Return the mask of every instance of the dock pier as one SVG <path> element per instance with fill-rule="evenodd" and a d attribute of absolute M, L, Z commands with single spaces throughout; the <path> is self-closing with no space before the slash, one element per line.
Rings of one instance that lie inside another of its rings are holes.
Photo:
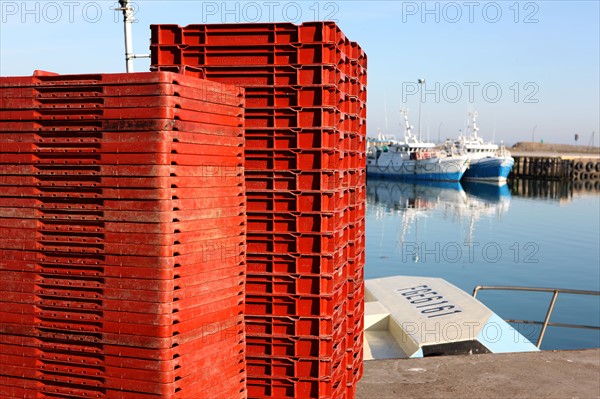
<path fill-rule="evenodd" d="M 513 153 L 512 155 L 515 161 L 510 177 L 517 178 L 557 180 L 578 182 L 594 184 L 596 181 L 600 181 L 600 156 L 589 154 L 570 155 L 526 153 Z"/>

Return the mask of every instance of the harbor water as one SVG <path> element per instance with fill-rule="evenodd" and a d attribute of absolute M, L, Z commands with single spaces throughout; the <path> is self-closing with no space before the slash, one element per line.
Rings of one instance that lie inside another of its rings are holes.
<path fill-rule="evenodd" d="M 575 188 L 569 183 L 518 180 L 502 186 L 479 183 L 427 183 L 417 184 L 369 178 L 367 182 L 367 207 L 366 218 L 367 252 L 365 278 L 371 278 L 404 275 L 440 277 L 470 293 L 476 285 L 511 285 L 600 291 L 600 190 Z M 502 291 L 481 291 L 477 297 L 504 319 L 544 321 L 552 293 Z M 550 322 L 600 326 L 600 296 L 559 294 Z M 600 330 L 548 327 L 541 349 L 575 349 L 600 347 Z M 515 324 L 516 328 L 533 342 L 537 342 L 541 326 L 528 324 Z"/>

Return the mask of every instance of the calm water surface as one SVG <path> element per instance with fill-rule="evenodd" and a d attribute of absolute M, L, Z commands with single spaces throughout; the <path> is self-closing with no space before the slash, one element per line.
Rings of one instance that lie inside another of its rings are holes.
<path fill-rule="evenodd" d="M 484 184 L 448 184 L 418 185 L 370 178 L 367 183 L 367 253 L 365 277 L 370 278 L 403 275 L 441 277 L 470 293 L 476 285 L 515 285 L 593 290 L 600 291 L 600 191 L 591 187 L 575 190 L 572 186 L 551 182 L 520 181 L 501 187 Z M 552 294 L 548 293 L 525 293 L 502 291 L 482 291 L 477 297 L 504 319 L 543 320 Z M 600 297 L 560 294 L 551 321 L 600 326 Z M 541 349 L 567 349 L 600 347 L 600 331 L 548 327 Z M 540 326 L 518 325 L 520 331 L 536 343 Z"/>

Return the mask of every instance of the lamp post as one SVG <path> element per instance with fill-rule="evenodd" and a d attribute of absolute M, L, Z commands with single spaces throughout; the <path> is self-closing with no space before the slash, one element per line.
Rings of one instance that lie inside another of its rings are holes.
<path fill-rule="evenodd" d="M 537 127 L 537 125 L 535 125 L 532 130 L 532 140 L 531 138 L 532 143 L 535 142 L 534 134 Z"/>
<path fill-rule="evenodd" d="M 418 79 L 418 83 L 420 86 L 420 93 L 419 112 L 419 125 L 418 134 L 419 140 L 421 140 L 421 136 L 422 114 L 423 92 L 423 84 L 425 83 L 425 79 Z"/>

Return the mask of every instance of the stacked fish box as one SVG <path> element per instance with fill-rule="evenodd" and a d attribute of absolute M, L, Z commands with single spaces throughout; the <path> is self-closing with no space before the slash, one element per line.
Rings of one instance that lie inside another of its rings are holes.
<path fill-rule="evenodd" d="M 276 397 L 352 398 L 362 373 L 365 239 L 366 63 L 366 55 L 357 44 L 348 40 L 334 22 L 316 22 L 297 25 L 286 23 L 246 24 L 152 25 L 151 54 L 152 69 L 158 71 L 176 71 L 226 84 L 242 86 L 246 94 L 245 123 L 245 173 L 248 201 L 248 233 L 246 311 L 248 393 L 251 398 Z"/>
<path fill-rule="evenodd" d="M 246 203 L 243 169 L 243 89 L 170 73 L 65 75 L 37 72 L 31 77 L 0 77 L 0 397 L 5 398 L 245 398 L 246 382 L 244 326 Z"/>

